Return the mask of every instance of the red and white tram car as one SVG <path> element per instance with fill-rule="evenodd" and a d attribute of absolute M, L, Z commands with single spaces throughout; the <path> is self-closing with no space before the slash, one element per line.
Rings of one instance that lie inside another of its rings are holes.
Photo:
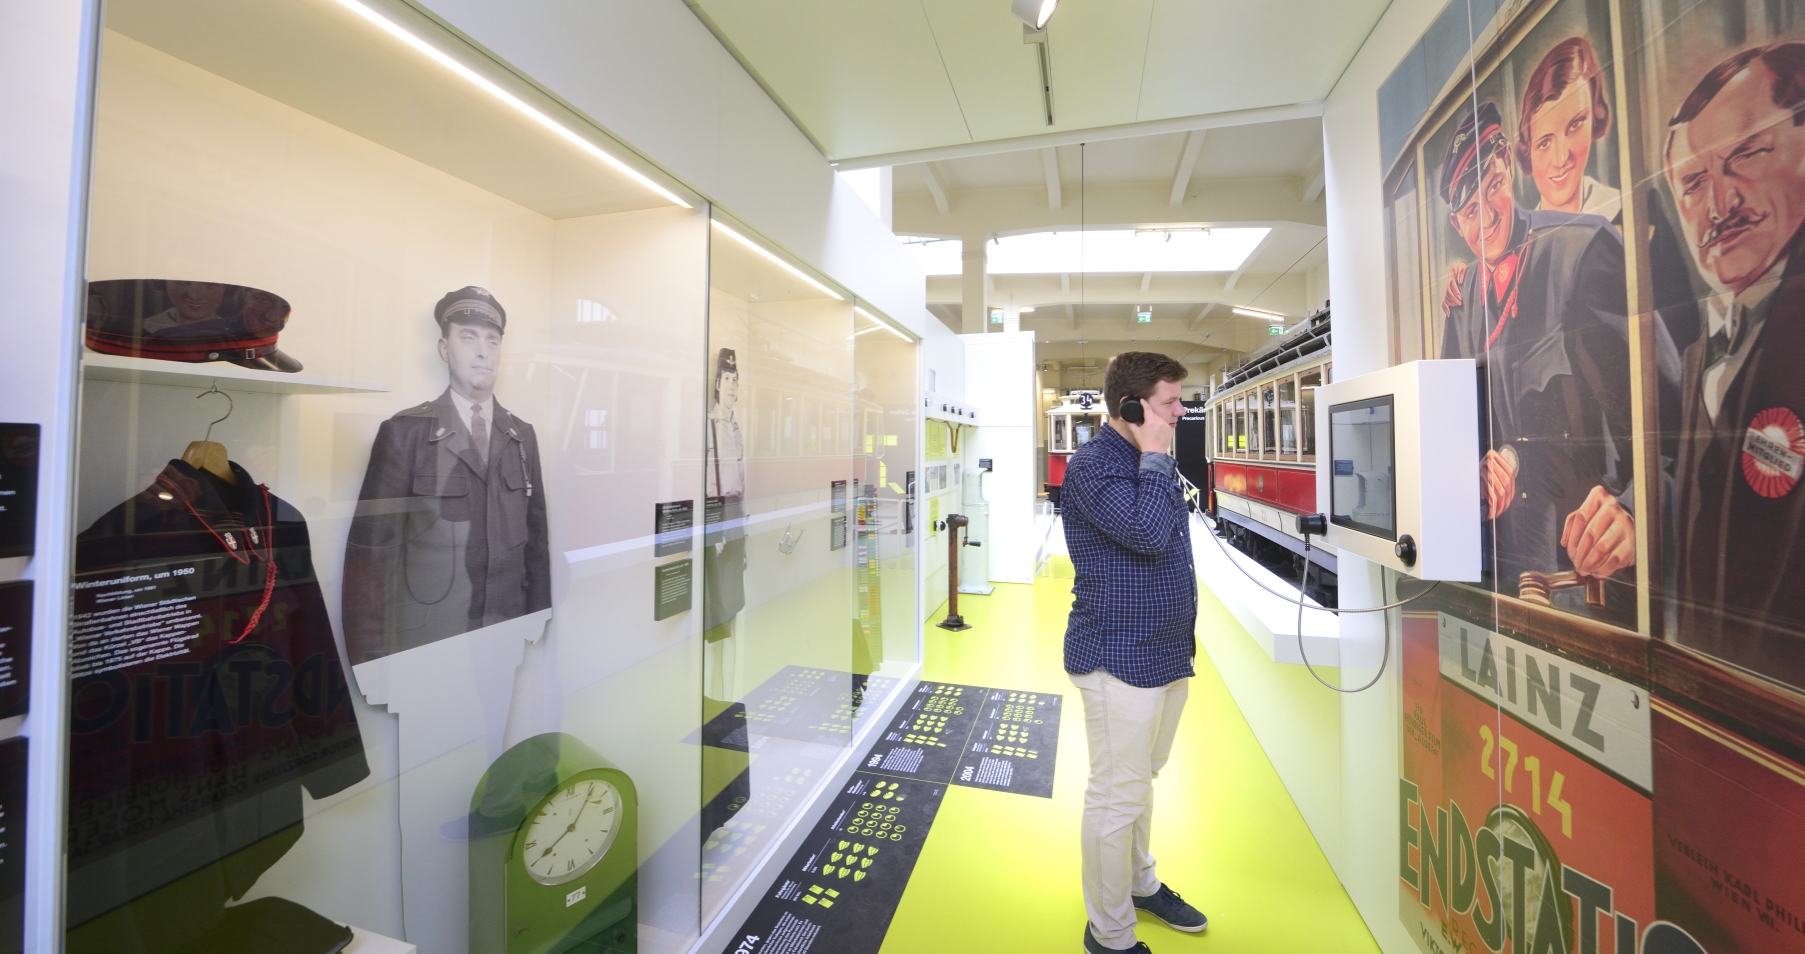
<path fill-rule="evenodd" d="M 1273 552 L 1269 544 L 1291 550 L 1300 566 L 1304 540 L 1296 531 L 1296 515 L 1320 512 L 1316 498 L 1315 389 L 1332 379 L 1329 311 L 1325 306 L 1291 332 L 1228 373 L 1206 403 L 1210 465 L 1208 510 L 1242 550 Z M 1335 571 L 1334 549 L 1314 542 L 1312 559 L 1331 572 Z"/>

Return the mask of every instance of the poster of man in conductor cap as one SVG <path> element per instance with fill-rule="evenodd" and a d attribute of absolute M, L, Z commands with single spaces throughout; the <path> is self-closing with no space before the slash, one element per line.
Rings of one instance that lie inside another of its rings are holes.
<path fill-rule="evenodd" d="M 1486 99 L 1456 112 L 1453 130 L 1433 156 L 1440 165 L 1433 180 L 1445 220 L 1460 243 L 1448 242 L 1451 254 L 1472 260 L 1468 268 L 1450 268 L 1451 284 L 1444 298 L 1440 358 L 1474 358 L 1487 378 L 1481 470 L 1486 566 L 1496 592 L 1616 622 L 1634 622 L 1635 546 L 1632 434 L 1624 245 L 1618 230 L 1603 215 L 1524 207 L 1518 196 L 1519 160 L 1498 101 Z"/>
<path fill-rule="evenodd" d="M 435 398 L 401 411 L 382 423 L 374 441 L 346 547 L 343 610 L 347 649 L 353 666 L 548 608 L 551 602 L 547 515 L 540 452 L 534 429 L 503 406 L 494 394 L 507 322 L 506 309 L 484 288 L 467 286 L 444 295 L 433 309 L 439 332 L 436 348 L 450 378 L 446 390 Z"/>

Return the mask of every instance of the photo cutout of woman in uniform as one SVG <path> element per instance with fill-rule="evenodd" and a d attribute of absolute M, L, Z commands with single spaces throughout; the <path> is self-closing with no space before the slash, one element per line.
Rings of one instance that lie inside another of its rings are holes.
<path fill-rule="evenodd" d="M 347 649 L 354 665 L 548 608 L 551 602 L 547 515 L 539 447 L 533 427 L 503 407 L 494 394 L 507 320 L 505 309 L 486 289 L 468 286 L 446 294 L 433 309 L 439 332 L 436 349 L 448 372 L 448 388 L 436 398 L 399 412 L 381 425 L 373 445 L 346 547 L 343 610 Z"/>
<path fill-rule="evenodd" d="M 735 700 L 735 620 L 745 603 L 745 447 L 739 416 L 739 376 L 736 351 L 723 347 L 717 353 L 707 431 L 707 439 L 704 574 L 704 630 L 708 647 L 707 672 L 708 719 Z"/>
<path fill-rule="evenodd" d="M 745 446 L 739 412 L 740 379 L 735 349 L 723 347 L 717 351 L 707 429 L 705 532 L 703 552 L 704 684 L 703 723 L 714 728 L 704 734 L 718 740 L 736 733 L 745 738 L 745 711 L 738 688 L 736 618 L 745 605 L 746 542 L 744 529 L 746 485 Z M 744 743 L 704 745 L 702 767 L 703 796 L 702 829 L 705 835 L 723 827 L 751 800 L 750 755 Z"/>
<path fill-rule="evenodd" d="M 1609 11 L 1600 3 L 1571 0 L 1554 6 L 1479 85 L 1476 102 L 1463 101 L 1425 148 L 1434 223 L 1431 255 L 1444 259 L 1431 273 L 1450 275 L 1443 299 L 1440 357 L 1476 359 L 1485 378 L 1482 461 L 1485 565 L 1492 589 L 1501 594 L 1632 627 L 1635 621 L 1636 535 L 1625 259 L 1611 137 L 1612 96 L 1602 78 L 1609 53 Z"/>

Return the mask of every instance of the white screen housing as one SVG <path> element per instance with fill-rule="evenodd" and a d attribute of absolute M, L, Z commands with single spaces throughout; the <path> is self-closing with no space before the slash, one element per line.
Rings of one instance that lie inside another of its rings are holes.
<path fill-rule="evenodd" d="M 1473 360 L 1423 360 L 1320 386 L 1317 392 L 1317 499 L 1330 519 L 1327 541 L 1331 546 L 1421 579 L 1478 582 L 1481 574 L 1479 452 L 1476 366 Z M 1397 543 L 1408 536 L 1417 549 L 1414 565 L 1407 565 L 1397 552 Z"/>

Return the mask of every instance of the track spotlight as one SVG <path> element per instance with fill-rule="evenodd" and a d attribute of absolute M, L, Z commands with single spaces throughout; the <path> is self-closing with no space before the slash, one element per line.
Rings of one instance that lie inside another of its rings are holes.
<path fill-rule="evenodd" d="M 1055 11 L 1058 0 L 1013 0 L 1012 7 L 1013 15 L 1034 30 L 1043 30 Z"/>

